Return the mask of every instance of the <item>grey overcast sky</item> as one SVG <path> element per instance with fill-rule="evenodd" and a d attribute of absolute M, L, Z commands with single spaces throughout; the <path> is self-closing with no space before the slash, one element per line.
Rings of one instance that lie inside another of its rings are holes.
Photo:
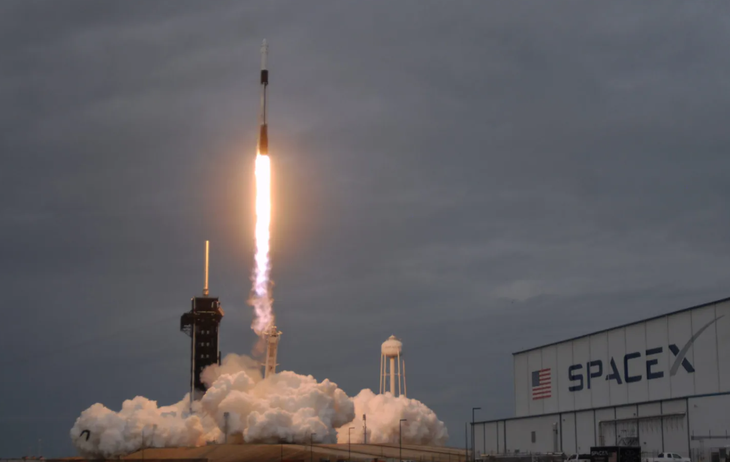
<path fill-rule="evenodd" d="M 203 240 L 211 239 L 211 289 L 223 302 L 222 352 L 248 353 L 255 341 L 247 299 L 253 251 L 253 164 L 257 130 L 259 49 L 262 38 L 270 40 L 270 133 L 274 172 L 273 274 L 283 368 L 335 381 L 349 394 L 378 386 L 379 344 L 393 333 L 404 339 L 410 396 L 427 403 L 449 427 L 452 445 L 461 445 L 471 406 L 480 406 L 479 419 L 513 415 L 512 351 L 730 296 L 730 223 L 726 206 L 730 193 L 730 5 L 724 2 L 431 1 L 305 2 L 158 1 L 128 2 L 6 0 L 0 3 L 0 282 L 4 314 L 0 329 L 0 458 L 41 452 L 48 457 L 74 455 L 68 432 L 81 411 L 97 401 L 118 410 L 123 400 L 140 394 L 167 405 L 183 397 L 188 381 L 189 340 L 179 330 L 179 317 L 202 287 Z"/>

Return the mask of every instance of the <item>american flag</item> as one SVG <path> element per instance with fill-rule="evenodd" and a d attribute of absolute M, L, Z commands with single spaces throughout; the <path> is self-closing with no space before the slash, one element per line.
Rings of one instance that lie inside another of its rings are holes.
<path fill-rule="evenodd" d="M 551 398 L 551 368 L 534 371 L 532 373 L 532 400 Z"/>

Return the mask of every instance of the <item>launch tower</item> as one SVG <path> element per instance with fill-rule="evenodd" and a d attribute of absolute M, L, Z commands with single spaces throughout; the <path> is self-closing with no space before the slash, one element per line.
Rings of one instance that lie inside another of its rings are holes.
<path fill-rule="evenodd" d="M 278 345 L 282 332 L 278 331 L 275 325 L 272 324 L 270 328 L 265 333 L 267 350 L 266 348 L 266 358 L 264 366 L 264 378 L 274 375 L 276 372 L 277 362 L 277 355 Z"/>
<path fill-rule="evenodd" d="M 218 297 L 209 297 L 208 281 L 209 241 L 206 241 L 205 252 L 205 283 L 202 297 L 192 297 L 191 302 L 191 310 L 182 315 L 180 329 L 191 338 L 191 362 L 190 366 L 191 376 L 190 380 L 191 394 L 191 401 L 204 393 L 206 389 L 200 378 L 200 374 L 205 367 L 216 363 L 220 364 L 221 355 L 219 349 L 219 324 L 224 314 Z"/>

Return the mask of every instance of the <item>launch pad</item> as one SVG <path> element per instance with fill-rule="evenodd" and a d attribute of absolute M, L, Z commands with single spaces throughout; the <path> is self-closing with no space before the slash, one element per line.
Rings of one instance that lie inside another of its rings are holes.
<path fill-rule="evenodd" d="M 318 444 L 311 444 L 220 444 L 197 447 L 153 448 L 138 451 L 122 458 L 124 459 L 167 460 L 172 459 L 194 461 L 223 462 L 227 461 L 248 462 L 305 462 L 309 461 L 330 462 L 360 461 L 365 462 L 380 462 L 404 460 L 438 462 L 466 462 L 469 454 L 463 448 L 402 444 L 402 451 L 397 444 Z"/>

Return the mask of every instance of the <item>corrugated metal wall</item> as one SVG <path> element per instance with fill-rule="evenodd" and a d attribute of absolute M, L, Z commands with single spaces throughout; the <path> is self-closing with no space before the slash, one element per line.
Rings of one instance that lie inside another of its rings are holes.
<path fill-rule="evenodd" d="M 476 424 L 475 433 L 476 450 L 479 454 L 530 453 L 544 453 L 553 451 L 553 424 L 557 422 L 559 450 L 568 454 L 589 452 L 591 446 L 622 444 L 632 438 L 641 445 L 644 456 L 652 456 L 661 452 L 674 452 L 687 457 L 692 456 L 693 462 L 709 462 L 711 449 L 723 446 L 730 446 L 730 394 L 722 394 L 661 401 L 503 420 Z M 531 440 L 534 431 L 536 441 Z"/>

